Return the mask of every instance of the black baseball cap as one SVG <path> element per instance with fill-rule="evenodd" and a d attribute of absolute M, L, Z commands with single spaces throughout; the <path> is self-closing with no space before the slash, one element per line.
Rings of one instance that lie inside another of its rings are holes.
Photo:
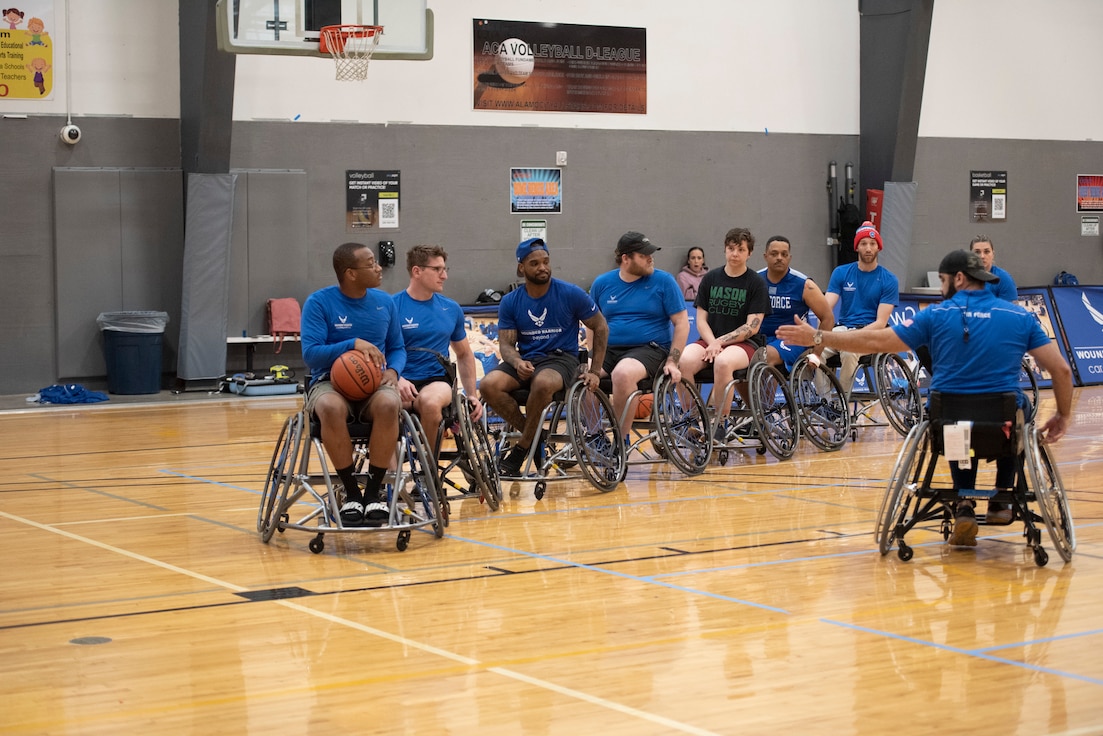
<path fill-rule="evenodd" d="M 640 253 L 644 255 L 649 255 L 662 248 L 653 244 L 646 236 L 641 233 L 633 231 L 629 231 L 622 235 L 619 239 L 615 253 L 617 256 L 632 253 Z"/>
<path fill-rule="evenodd" d="M 959 249 L 951 252 L 943 258 L 938 268 L 939 273 L 951 275 L 961 272 L 976 280 L 984 282 L 998 282 L 1000 278 L 985 269 L 978 255 L 972 252 Z"/>

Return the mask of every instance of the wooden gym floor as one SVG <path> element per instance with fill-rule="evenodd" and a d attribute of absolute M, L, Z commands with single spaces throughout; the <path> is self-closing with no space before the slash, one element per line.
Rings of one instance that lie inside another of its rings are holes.
<path fill-rule="evenodd" d="M 311 534 L 289 531 L 263 545 L 254 531 L 259 493 L 281 422 L 298 407 L 295 397 L 31 408 L 0 413 L 0 554 L 6 566 L 0 582 L 0 732 L 57 734 L 186 733 L 773 734 L 780 731 L 831 734 L 1103 734 L 1103 464 L 1103 387 L 1076 391 L 1076 424 L 1055 450 L 1075 519 L 1079 548 L 1069 565 L 1051 550 L 1049 566 L 1037 568 L 1016 527 L 985 528 L 975 551 L 949 551 L 933 527 L 908 535 L 916 556 L 909 562 L 878 554 L 872 536 L 874 519 L 901 440 L 888 429 L 867 430 L 836 454 L 822 454 L 805 443 L 790 462 L 736 451 L 727 465 L 687 479 L 667 466 L 632 466 L 625 486 L 603 496 L 582 483 L 552 484 L 542 502 L 522 483 L 495 514 L 474 500 L 455 502 L 445 539 L 416 531 L 407 552 L 396 552 L 393 532 L 328 538 L 322 555 L 306 550 Z M 1052 412 L 1052 397 L 1043 391 L 1042 417 Z"/>

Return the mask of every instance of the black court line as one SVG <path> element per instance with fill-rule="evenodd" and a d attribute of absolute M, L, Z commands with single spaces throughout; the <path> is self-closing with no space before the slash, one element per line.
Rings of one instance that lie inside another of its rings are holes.
<path fill-rule="evenodd" d="M 486 566 L 491 574 L 471 575 L 394 584 L 384 584 L 322 592 L 311 591 L 297 586 L 293 586 L 232 593 L 238 600 L 216 603 L 139 611 L 64 619 L 38 621 L 0 626 L 0 631 L 55 625 L 115 620 L 139 616 L 207 610 L 247 604 L 308 597 L 318 598 L 351 593 L 394 590 L 432 585 L 459 583 L 514 576 L 580 569 L 578 565 L 567 564 L 536 568 L 529 570 L 510 570 L 503 568 Z M 609 566 L 661 559 L 783 546 L 824 541 L 819 537 L 760 544 L 753 544 L 694 551 L 678 550 L 662 547 L 670 553 L 586 563 L 587 567 Z M 858 537 L 865 533 L 844 536 Z"/>

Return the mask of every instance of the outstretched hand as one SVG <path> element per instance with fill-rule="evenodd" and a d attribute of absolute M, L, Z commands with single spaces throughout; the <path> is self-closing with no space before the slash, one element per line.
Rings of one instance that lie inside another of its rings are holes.
<path fill-rule="evenodd" d="M 798 317 L 794 316 L 794 325 L 781 325 L 777 328 L 776 333 L 777 338 L 786 343 L 801 346 L 812 346 L 816 330 L 813 326 Z"/>

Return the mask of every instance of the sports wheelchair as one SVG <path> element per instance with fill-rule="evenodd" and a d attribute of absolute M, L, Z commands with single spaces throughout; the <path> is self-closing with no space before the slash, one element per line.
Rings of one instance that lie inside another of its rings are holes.
<path fill-rule="evenodd" d="M 879 406 L 888 424 L 903 437 L 922 419 L 923 413 L 922 401 L 916 374 L 920 362 L 910 352 L 907 359 L 898 353 L 877 353 L 859 355 L 858 366 L 849 400 L 851 406 L 850 419 L 850 438 L 856 440 L 858 429 L 863 427 L 886 426 L 886 421 L 880 421 L 873 413 Z M 841 366 L 840 354 L 836 353 L 827 359 L 828 368 L 836 369 Z"/>
<path fill-rule="evenodd" d="M 818 358 L 813 359 L 813 354 L 810 349 L 798 358 L 789 373 L 789 389 L 795 400 L 801 435 L 821 450 L 831 452 L 839 449 L 844 445 L 851 433 L 851 418 L 845 393 L 835 371 Z"/>
<path fill-rule="evenodd" d="M 731 391 L 731 410 L 723 423 L 712 426 L 714 444 L 721 466 L 726 464 L 731 450 L 755 449 L 760 455 L 768 451 L 780 460 L 789 459 L 795 452 L 800 435 L 800 428 L 797 407 L 788 383 L 778 368 L 768 364 L 766 360 L 766 347 L 761 347 L 754 353 L 747 368 L 737 370 L 723 388 L 725 394 Z M 696 374 L 693 378 L 697 384 L 715 383 L 711 363 Z M 743 398 L 737 388 L 740 383 L 746 384 L 747 398 Z"/>
<path fill-rule="evenodd" d="M 928 410 L 929 417 L 911 429 L 898 456 L 877 518 L 875 537 L 882 555 L 888 554 L 895 542 L 899 559 L 906 561 L 912 558 L 913 550 L 905 541 L 905 535 L 915 527 L 929 521 L 938 521 L 943 539 L 950 539 L 954 520 L 954 504 L 961 499 L 985 499 L 1005 504 L 1012 509 L 1013 519 L 1022 520 L 1023 534 L 1038 566 L 1048 564 L 1048 554 L 1041 544 L 1041 533 L 1036 524 L 1044 522 L 1054 548 L 1066 563 L 1070 560 L 1076 545 L 1073 524 L 1064 488 L 1049 448 L 1043 441 L 1034 422 L 1025 420 L 1015 392 L 995 394 L 955 395 L 931 392 Z M 1017 463 L 1014 488 L 1010 491 L 985 491 L 931 486 L 940 455 L 944 455 L 943 427 L 957 421 L 971 421 L 970 442 L 972 461 L 1014 456 Z M 1038 505 L 1038 514 L 1031 510 L 1030 504 Z"/>
<path fill-rule="evenodd" d="M 609 492 L 623 482 L 627 473 L 626 451 L 617 419 L 608 396 L 599 388 L 591 392 L 581 380 L 576 380 L 566 389 L 555 394 L 552 400 L 542 411 L 542 421 L 517 477 L 499 476 L 501 480 L 523 481 L 535 477 L 535 498 L 542 499 L 550 482 L 577 480 L 580 475 L 568 471 L 577 466 L 583 478 L 601 492 Z M 493 431 L 497 436 L 497 459 L 505 454 L 510 444 L 521 435 L 500 421 Z M 528 398 L 528 389 L 523 388 L 510 393 L 520 407 L 524 408 Z"/>
<path fill-rule="evenodd" d="M 450 500 L 478 498 L 493 512 L 501 506 L 501 488 L 494 456 L 494 446 L 490 439 L 486 410 L 478 421 L 471 420 L 469 401 L 458 381 L 457 365 L 444 355 L 427 349 L 414 347 L 408 350 L 431 352 L 441 365 L 452 388 L 452 402 L 443 409 L 441 425 L 434 429 L 437 449 L 438 485 L 443 512 L 447 521 L 450 511 Z"/>
<path fill-rule="evenodd" d="M 620 417 L 619 425 L 628 432 L 628 443 L 626 450 L 629 464 L 655 463 L 668 460 L 686 475 L 697 475 L 705 470 L 712 452 L 712 438 L 705 406 L 695 387 L 683 377 L 677 385 L 664 373 L 660 372 L 652 379 L 646 378 L 640 381 L 636 391 L 629 396 L 625 406 L 625 415 Z M 651 413 L 646 419 L 627 416 L 635 401 L 648 395 L 652 397 Z M 601 379 L 600 389 L 610 393 L 613 385 L 609 376 Z"/>
<path fill-rule="evenodd" d="M 388 507 L 388 520 L 381 526 L 345 526 L 341 521 L 340 508 L 344 500 L 343 487 L 333 472 L 321 439 L 319 423 L 300 411 L 286 418 L 275 446 L 258 509 L 257 530 L 263 542 L 268 543 L 275 532 L 293 529 L 317 533 L 307 546 L 315 554 L 323 552 L 325 534 L 397 532 L 396 548 L 405 552 L 414 529 L 429 527 L 437 538 L 442 538 L 447 521 L 442 509 L 436 464 L 428 451 L 424 431 L 416 417 L 403 410 L 400 416 L 400 431 L 392 466 L 384 481 L 383 498 Z M 371 423 L 350 423 L 349 430 L 353 443 L 355 472 L 358 479 L 364 477 Z M 301 517 L 295 510 L 300 501 L 305 505 Z"/>

